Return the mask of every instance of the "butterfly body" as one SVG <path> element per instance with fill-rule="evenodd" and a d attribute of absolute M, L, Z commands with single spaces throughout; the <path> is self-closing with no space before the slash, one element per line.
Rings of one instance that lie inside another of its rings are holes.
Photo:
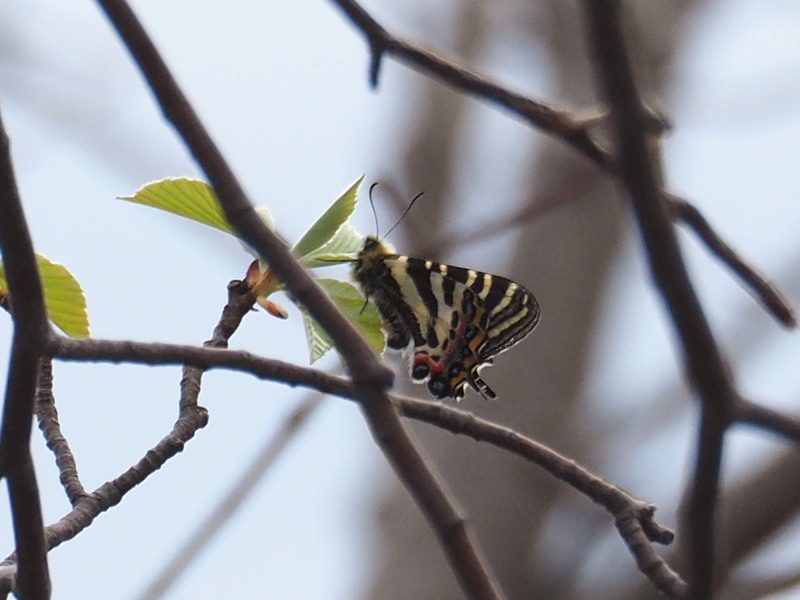
<path fill-rule="evenodd" d="M 505 278 L 473 270 L 395 254 L 377 238 L 368 236 L 353 266 L 353 275 L 367 297 L 374 302 L 380 313 L 387 331 L 387 344 L 390 348 L 403 349 L 413 344 L 410 374 L 414 383 L 426 383 L 431 394 L 437 398 L 463 398 L 467 384 L 488 400 L 496 395 L 479 375 L 479 370 L 492 362 L 493 357 L 511 347 L 528 335 L 538 322 L 539 308 L 534 296 L 521 285 Z"/>

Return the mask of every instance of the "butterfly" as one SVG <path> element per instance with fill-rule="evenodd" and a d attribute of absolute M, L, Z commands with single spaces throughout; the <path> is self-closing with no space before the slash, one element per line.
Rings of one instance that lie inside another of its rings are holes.
<path fill-rule="evenodd" d="M 394 349 L 404 349 L 413 344 L 410 373 L 413 383 L 426 383 L 429 391 L 437 399 L 451 397 L 459 401 L 464 397 L 467 385 L 488 400 L 496 398 L 496 394 L 480 376 L 479 371 L 493 362 L 493 358 L 523 340 L 538 323 L 540 312 L 539 305 L 532 293 L 518 283 L 496 275 L 397 254 L 375 236 L 367 236 L 352 268 L 353 276 L 368 300 L 372 300 L 380 313 L 387 333 L 387 345 Z"/>

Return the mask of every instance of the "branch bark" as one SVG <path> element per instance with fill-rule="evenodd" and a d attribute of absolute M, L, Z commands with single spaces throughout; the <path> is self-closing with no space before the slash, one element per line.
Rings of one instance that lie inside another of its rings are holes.
<path fill-rule="evenodd" d="M 340 352 L 356 387 L 361 408 L 375 440 L 429 521 L 465 592 L 476 598 L 501 598 L 503 594 L 462 514 L 412 441 L 386 393 L 393 380 L 393 374 L 375 354 L 354 327 L 291 254 L 289 249 L 259 218 L 233 173 L 177 84 L 135 15 L 124 0 L 98 0 L 100 4 L 145 77 L 166 117 L 173 125 L 215 189 L 227 219 L 241 237 L 264 257 L 292 294 L 324 328 Z"/>
<path fill-rule="evenodd" d="M 10 304 L 14 322 L 14 330 L 0 436 L 0 474 L 7 479 L 16 545 L 19 553 L 19 567 L 16 579 L 16 592 L 19 598 L 26 600 L 50 598 L 50 582 L 39 491 L 30 450 L 30 439 L 39 366 L 48 332 L 48 327 L 43 292 L 32 244 L 17 187 L 10 152 L 10 143 L 3 124 L 0 118 L 0 249 L 8 283 Z"/>
<path fill-rule="evenodd" d="M 714 572 L 715 532 L 715 510 L 719 493 L 724 434 L 733 418 L 733 408 L 737 397 L 726 366 L 686 271 L 659 181 L 658 165 L 654 165 L 648 142 L 646 113 L 634 80 L 622 27 L 619 0 L 587 0 L 585 4 L 587 30 L 597 75 L 598 86 L 610 107 L 617 150 L 620 179 L 630 200 L 646 251 L 649 265 L 657 289 L 671 318 L 681 349 L 685 371 L 701 401 L 701 417 L 696 449 L 696 461 L 688 499 L 685 531 L 688 542 L 689 599 L 694 600 L 712 598 Z"/>

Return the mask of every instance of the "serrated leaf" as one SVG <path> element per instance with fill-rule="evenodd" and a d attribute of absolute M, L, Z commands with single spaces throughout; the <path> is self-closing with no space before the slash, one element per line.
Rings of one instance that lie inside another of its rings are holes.
<path fill-rule="evenodd" d="M 228 233 L 233 233 L 232 229 L 225 218 L 220 204 L 211 186 L 207 183 L 200 180 L 187 178 L 169 178 L 147 184 L 129 196 L 118 196 L 121 199 L 160 209 L 198 222 Z"/>
<path fill-rule="evenodd" d="M 89 322 L 86 307 L 86 300 L 82 289 L 78 281 L 65 266 L 51 261 L 38 253 L 36 257 L 43 288 L 48 317 L 53 323 L 66 334 L 73 337 L 89 337 Z M 2 261 L 0 261 L 0 290 L 8 292 L 8 286 Z"/>
<path fill-rule="evenodd" d="M 363 247 L 364 241 L 364 236 L 348 223 L 344 223 L 328 241 L 328 242 L 300 259 L 307 268 L 316 268 L 344 262 L 352 262 Z"/>
<path fill-rule="evenodd" d="M 309 229 L 295 245 L 292 249 L 295 255 L 301 258 L 317 250 L 332 239 L 340 228 L 344 225 L 356 206 L 358 189 L 364 178 L 363 174 L 337 199 Z"/>
<path fill-rule="evenodd" d="M 379 353 L 383 353 L 385 346 L 385 337 L 381 327 L 381 320 L 376 308 L 370 303 L 366 302 L 358 288 L 352 284 L 334 279 L 322 278 L 316 280 L 343 311 L 355 324 L 373 349 Z M 304 314 L 304 319 L 312 364 L 332 347 L 331 340 L 318 324 Z"/>
<path fill-rule="evenodd" d="M 310 364 L 314 363 L 327 353 L 333 346 L 332 342 L 329 337 L 316 321 L 311 318 L 305 311 L 303 314 L 303 320 L 309 351 Z"/>

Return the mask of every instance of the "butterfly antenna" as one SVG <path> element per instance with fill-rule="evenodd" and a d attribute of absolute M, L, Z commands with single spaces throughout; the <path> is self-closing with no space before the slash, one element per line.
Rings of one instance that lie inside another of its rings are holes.
<path fill-rule="evenodd" d="M 370 186 L 368 195 L 373 214 L 375 225 L 375 235 L 377 236 L 379 232 L 378 231 L 379 228 L 378 223 L 377 213 L 375 207 L 373 197 L 373 191 L 379 184 L 377 181 Z"/>
<path fill-rule="evenodd" d="M 388 237 L 391 232 L 395 229 L 411 210 L 416 201 L 424 195 L 424 192 L 420 192 L 413 198 L 405 210 L 402 214 L 398 219 L 386 233 L 383 237 Z"/>

